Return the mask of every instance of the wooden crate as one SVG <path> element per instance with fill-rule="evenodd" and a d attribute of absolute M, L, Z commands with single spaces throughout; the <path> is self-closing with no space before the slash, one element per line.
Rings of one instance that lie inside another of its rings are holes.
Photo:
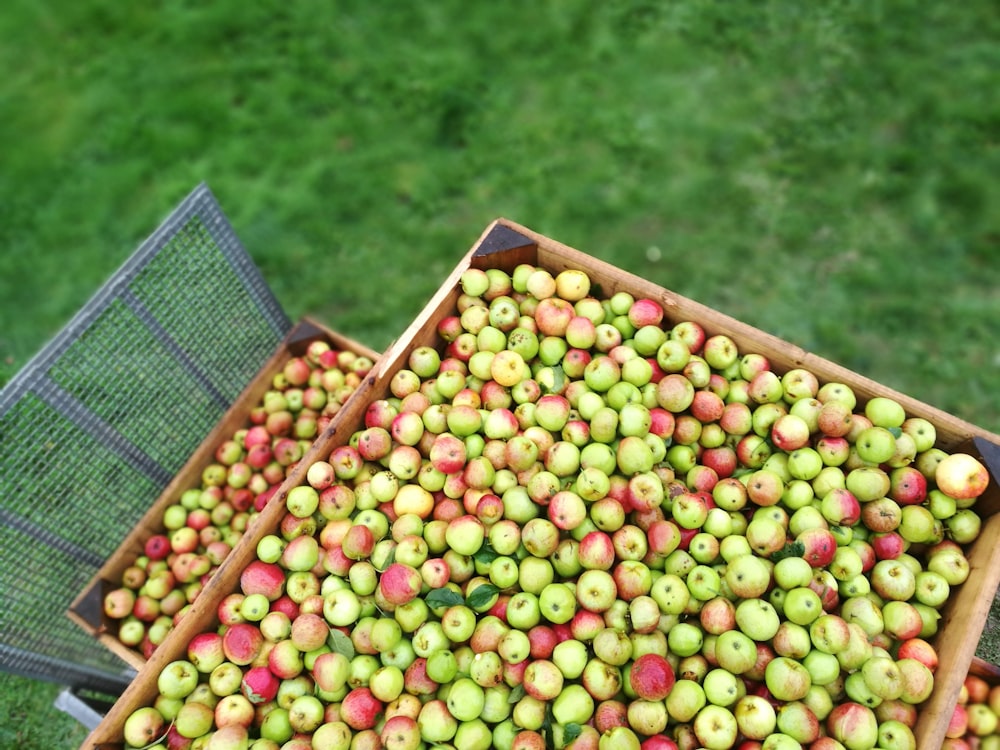
<path fill-rule="evenodd" d="M 968 673 L 981 678 L 994 685 L 1000 685 L 1000 666 L 994 664 L 977 656 L 972 659 Z"/>
<path fill-rule="evenodd" d="M 436 323 L 454 311 L 461 292 L 460 277 L 467 268 L 500 268 L 510 272 L 520 263 L 531 263 L 556 273 L 567 268 L 586 271 L 604 298 L 620 290 L 659 301 L 670 321 L 695 320 L 702 324 L 708 334 L 727 333 L 743 351 L 766 354 L 777 373 L 800 367 L 809 369 L 823 381 L 837 381 L 852 386 L 861 403 L 877 395 L 895 398 L 911 416 L 925 417 L 937 427 L 938 446 L 950 451 L 962 450 L 978 456 L 989 466 L 993 481 L 976 506 L 985 517 L 982 532 L 970 554 L 971 572 L 967 581 L 953 595 L 944 612 L 935 642 L 940 660 L 934 693 L 922 707 L 916 731 L 919 748 L 939 748 L 945 727 L 941 718 L 949 716 L 970 664 L 991 601 L 1000 582 L 1000 460 L 1000 435 L 994 434 L 884 386 L 760 330 L 503 218 L 492 223 L 450 274 L 415 319 L 383 355 L 372 372 L 342 412 L 338 425 L 315 444 L 311 456 L 324 456 L 362 426 L 367 403 L 390 396 L 391 376 L 406 366 L 411 352 L 422 345 L 439 346 Z M 218 618 L 208 599 L 199 598 L 192 613 L 177 626 L 169 644 L 161 645 L 82 747 L 88 750 L 108 750 L 121 747 L 124 720 L 135 709 L 151 704 L 157 695 L 156 678 L 162 668 L 172 660 L 184 657 L 186 644 L 195 634 L 218 627 Z M 277 528 L 288 491 L 305 480 L 305 459 L 280 489 L 245 539 L 226 560 L 213 581 L 217 593 L 238 591 L 240 571 L 255 558 L 256 541 Z"/>
<path fill-rule="evenodd" d="M 273 377 L 291 357 L 302 355 L 311 341 L 324 340 L 336 349 L 347 351 L 376 360 L 380 357 L 377 352 L 311 319 L 305 319 L 293 327 L 272 355 L 209 434 L 120 545 L 71 604 L 67 612 L 70 619 L 133 668 L 140 669 L 147 661 L 141 652 L 122 643 L 118 637 L 118 622 L 104 615 L 102 604 L 104 597 L 109 591 L 119 587 L 123 571 L 142 555 L 145 543 L 152 535 L 163 532 L 163 512 L 187 489 L 199 486 L 202 472 L 214 460 L 214 452 L 221 442 L 231 437 L 238 429 L 249 426 L 249 410 L 260 403 L 265 392 L 272 387 Z"/>

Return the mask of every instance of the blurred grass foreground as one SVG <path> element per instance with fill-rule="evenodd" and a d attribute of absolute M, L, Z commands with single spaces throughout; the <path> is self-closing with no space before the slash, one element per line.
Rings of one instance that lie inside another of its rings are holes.
<path fill-rule="evenodd" d="M 718 1 L 706 0 L 466 4 L 452 0 L 387 8 L 364 2 L 151 3 L 16 1 L 0 8 L 3 166 L 0 179 L 0 383 L 10 377 L 54 334 L 196 183 L 207 182 L 291 318 L 311 315 L 380 350 L 402 331 L 491 219 L 502 215 L 732 315 L 981 426 L 1000 432 L 1000 265 L 998 196 L 1000 109 L 1000 11 L 995 3 Z M 50 706 L 57 687 L 0 674 L 0 746 L 27 748 L 75 747 L 83 740 L 77 724 Z"/>

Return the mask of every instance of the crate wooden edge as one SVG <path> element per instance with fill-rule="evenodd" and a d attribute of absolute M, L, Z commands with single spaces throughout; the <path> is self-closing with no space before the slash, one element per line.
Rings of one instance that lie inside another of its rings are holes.
<path fill-rule="evenodd" d="M 1000 685 L 1000 666 L 992 663 L 980 657 L 976 656 L 972 661 L 969 668 L 968 674 L 981 678 L 994 685 Z"/>
<path fill-rule="evenodd" d="M 249 408 L 258 403 L 270 386 L 274 375 L 288 358 L 303 354 L 311 341 L 325 339 L 336 349 L 349 351 L 377 362 L 380 354 L 364 344 L 342 334 L 311 317 L 305 317 L 292 327 L 266 362 L 225 413 L 121 543 L 71 603 L 65 614 L 69 619 L 137 671 L 147 662 L 140 652 L 121 643 L 114 623 L 108 621 L 101 610 L 102 597 L 117 585 L 125 568 L 141 555 L 146 539 L 162 527 L 162 515 L 166 507 L 175 501 L 180 492 L 195 485 L 204 467 L 213 460 L 214 452 L 218 444 L 246 424 Z"/>
<path fill-rule="evenodd" d="M 933 693 L 920 708 L 914 732 L 918 740 L 918 747 L 940 747 L 954 706 L 958 699 L 965 677 L 974 661 L 976 648 L 992 602 L 1000 583 L 1000 514 L 995 513 L 986 518 L 980 535 L 969 552 L 970 572 L 969 577 L 950 598 L 942 613 L 938 634 L 932 641 L 939 658 Z M 993 471 L 991 483 L 995 489 L 1000 479 L 1000 473 Z"/>
<path fill-rule="evenodd" d="M 812 355 L 765 332 L 504 219 L 497 219 L 486 228 L 477 242 L 459 262 L 407 328 L 384 352 L 373 369 L 338 415 L 337 423 L 318 441 L 291 474 L 210 583 L 217 591 L 234 590 L 241 570 L 255 555 L 256 541 L 277 527 L 288 491 L 302 482 L 308 463 L 327 454 L 339 441 L 346 441 L 363 418 L 364 410 L 371 399 L 386 397 L 392 374 L 404 366 L 410 353 L 418 346 L 438 343 L 434 323 L 458 301 L 460 276 L 467 268 L 501 267 L 508 271 L 523 261 L 557 270 L 571 267 L 601 274 L 603 290 L 630 288 L 659 300 L 675 320 L 689 315 L 702 322 L 708 332 L 727 332 L 742 349 L 771 355 L 779 367 L 811 367 L 824 380 L 837 379 L 852 386 L 865 399 L 878 394 L 900 399 L 909 414 L 924 416 L 935 423 L 945 416 L 943 438 L 949 448 L 975 450 L 971 438 L 977 435 L 1000 447 L 1000 435 L 996 435 L 886 387 L 823 358 Z M 939 723 L 943 705 L 953 704 L 972 658 L 988 608 L 978 605 L 985 594 L 991 599 L 1000 584 L 1000 513 L 1000 466 L 990 463 L 991 483 L 987 491 L 990 515 L 970 553 L 971 573 L 947 606 L 935 644 L 941 659 L 932 696 L 922 706 L 915 732 L 920 748 L 939 747 L 946 727 Z M 218 624 L 217 614 L 208 605 L 208 596 L 197 599 L 194 610 L 171 632 L 167 642 L 156 651 L 103 720 L 86 739 L 80 750 L 116 750 L 121 747 L 121 728 L 130 711 L 152 702 L 156 694 L 156 675 L 171 660 L 183 657 L 179 646 L 201 631 Z M 511 229 L 532 241 L 504 249 L 480 252 L 484 242 L 498 226 Z M 951 622 L 963 628 L 959 638 L 946 629 Z"/>
<path fill-rule="evenodd" d="M 514 231 L 528 239 L 537 247 L 539 264 L 556 271 L 571 268 L 598 271 L 605 279 L 600 283 L 604 292 L 611 293 L 623 289 L 639 289 L 662 304 L 668 317 L 675 320 L 690 318 L 697 319 L 705 326 L 707 333 L 725 333 L 734 338 L 741 351 L 756 351 L 767 356 L 783 370 L 800 367 L 828 374 L 827 380 L 837 380 L 851 386 L 863 401 L 877 394 L 898 400 L 906 411 L 928 418 L 938 427 L 939 444 L 953 451 L 973 436 L 979 436 L 1000 446 L 1000 435 L 961 419 L 932 405 L 881 384 L 831 360 L 812 353 L 763 330 L 745 323 L 696 301 L 531 230 L 507 219 L 498 218 L 484 234 L 484 238 L 497 226 Z M 517 262 L 531 262 L 532 253 L 523 246 L 510 251 L 504 258 L 504 267 L 510 271 Z M 498 257 L 498 250 L 476 256 L 474 249 L 471 254 L 473 265 L 485 266 Z"/>

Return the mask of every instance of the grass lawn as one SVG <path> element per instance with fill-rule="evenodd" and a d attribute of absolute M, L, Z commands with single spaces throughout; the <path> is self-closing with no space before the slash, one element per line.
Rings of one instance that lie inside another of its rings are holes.
<path fill-rule="evenodd" d="M 1000 194 L 1000 99 L 1000 14 L 989 0 L 962 3 L 714 0 L 466 3 L 451 0 L 386 8 L 367 2 L 124 3 L 107 0 L 15 0 L 0 9 L 3 167 L 0 171 L 0 383 L 14 373 L 73 315 L 182 197 L 201 181 L 207 182 L 292 319 L 309 314 L 378 349 L 397 336 L 493 217 L 505 216 L 741 319 L 986 428 L 1000 432 Z M 29 685 L 39 704 L 22 715 L 25 682 L 1 676 L 2 726 L 17 726 L 17 747 L 76 747 L 82 738 L 57 730 L 47 686 Z"/>
<path fill-rule="evenodd" d="M 0 673 L 0 747 L 39 750 L 47 748 L 78 748 L 87 736 L 87 729 L 70 715 L 52 707 L 62 688 L 55 684 L 33 680 L 24 677 Z"/>

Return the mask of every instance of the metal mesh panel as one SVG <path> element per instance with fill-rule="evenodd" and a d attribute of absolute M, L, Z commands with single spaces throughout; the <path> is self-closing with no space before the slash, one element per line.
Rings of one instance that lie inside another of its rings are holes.
<path fill-rule="evenodd" d="M 134 676 L 134 671 L 101 646 L 81 629 L 73 626 L 63 614 L 66 605 L 55 602 L 63 588 L 68 599 L 86 585 L 96 568 L 81 564 L 70 545 L 46 543 L 53 540 L 46 537 L 40 538 L 6 524 L 0 533 L 3 555 L 15 550 L 19 558 L 16 566 L 6 559 L 0 574 L 0 588 L 3 592 L 3 603 L 0 607 L 0 631 L 3 635 L 0 656 L 5 671 L 70 684 L 80 684 L 103 690 L 119 689 Z"/>
<path fill-rule="evenodd" d="M 194 190 L 59 333 L 0 391 L 0 522 L 0 670 L 72 685 L 106 690 L 126 684 L 134 672 L 67 619 L 63 613 L 263 365 L 291 325 L 205 185 Z"/>
<path fill-rule="evenodd" d="M 5 527 L 23 529 L 44 549 L 61 548 L 78 561 L 96 569 L 113 553 L 120 539 L 146 510 L 138 504 L 145 498 L 156 497 L 163 485 L 135 468 L 128 460 L 99 442 L 58 411 L 29 393 L 0 418 L 4 434 L 19 437 L 9 441 L 0 457 L 0 473 L 5 479 L 2 514 Z M 5 622 L 6 612 L 0 612 L 0 626 Z M 7 555 L 9 546 L 5 544 L 0 554 Z M 74 592 L 74 597 L 83 587 L 82 583 Z M 0 633 L 10 632 L 5 628 L 0 628 Z"/>

